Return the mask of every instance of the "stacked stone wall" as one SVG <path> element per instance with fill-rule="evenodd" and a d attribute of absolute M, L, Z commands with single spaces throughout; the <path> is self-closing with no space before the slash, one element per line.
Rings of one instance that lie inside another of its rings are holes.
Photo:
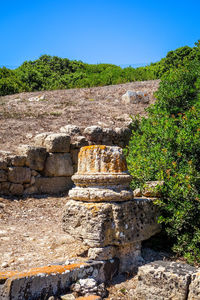
<path fill-rule="evenodd" d="M 19 146 L 14 153 L 4 151 L 0 151 L 0 194 L 3 195 L 18 195 L 16 196 L 35 194 L 55 194 L 68 191 L 73 185 L 71 178 L 73 174 L 77 171 L 78 155 L 81 147 L 94 144 L 114 145 L 124 147 L 128 144 L 131 132 L 130 128 L 117 128 L 113 129 L 109 128 L 102 128 L 98 126 L 92 126 L 80 129 L 78 126 L 68 125 L 60 128 L 60 133 L 47 132 L 36 135 L 33 139 L 31 145 L 19 145 Z"/>

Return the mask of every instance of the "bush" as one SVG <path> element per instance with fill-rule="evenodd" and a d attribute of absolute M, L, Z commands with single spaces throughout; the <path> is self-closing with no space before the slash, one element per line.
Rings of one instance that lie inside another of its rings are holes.
<path fill-rule="evenodd" d="M 157 94 L 158 98 L 155 105 L 150 108 L 148 118 L 139 119 L 138 117 L 133 120 L 133 130 L 131 139 L 128 147 L 126 151 L 129 170 L 133 177 L 132 188 L 143 187 L 144 183 L 149 180 L 165 180 L 165 185 L 160 188 L 162 195 L 161 199 L 157 200 L 155 203 L 160 206 L 161 214 L 159 219 L 167 233 L 173 243 L 173 249 L 178 255 L 182 255 L 190 262 L 196 262 L 200 263 L 200 117 L 200 106 L 197 75 L 199 67 L 197 63 L 196 70 L 192 73 L 189 72 L 191 65 L 185 70 L 175 70 L 164 76 Z"/>

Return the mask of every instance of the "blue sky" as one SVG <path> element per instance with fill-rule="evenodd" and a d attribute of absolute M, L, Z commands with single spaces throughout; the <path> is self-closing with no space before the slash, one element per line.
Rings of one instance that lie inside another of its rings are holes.
<path fill-rule="evenodd" d="M 154 62 L 165 56 L 168 51 L 186 45 L 193 46 L 195 41 L 200 39 L 200 0 L 176 0 L 172 1 L 144 0 L 98 0 L 68 0 L 0 0 L 0 65 L 13 66 L 19 66 L 23 61 L 37 59 L 40 55 L 45 54 L 55 55 L 72 59 L 81 60 L 88 63 L 113 63 L 118 65 L 137 64 Z"/>

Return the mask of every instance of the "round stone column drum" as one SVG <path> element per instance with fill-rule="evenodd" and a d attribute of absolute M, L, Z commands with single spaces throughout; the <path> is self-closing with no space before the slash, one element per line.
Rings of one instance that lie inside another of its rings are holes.
<path fill-rule="evenodd" d="M 72 178 L 76 186 L 76 187 L 69 191 L 69 195 L 71 199 L 76 200 L 91 202 L 97 202 L 112 201 L 116 202 L 121 201 L 125 201 L 129 200 L 133 198 L 133 193 L 129 186 L 131 178 L 127 170 L 126 162 L 121 148 L 116 146 L 93 145 L 81 148 L 78 159 L 78 171 Z"/>

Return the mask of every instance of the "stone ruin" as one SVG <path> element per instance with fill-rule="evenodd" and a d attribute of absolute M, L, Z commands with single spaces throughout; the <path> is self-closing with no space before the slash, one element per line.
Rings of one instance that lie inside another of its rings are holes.
<path fill-rule="evenodd" d="M 93 145 L 81 148 L 79 155 L 78 170 L 76 174 L 71 177 L 76 185 L 69 193 L 70 200 L 66 203 L 63 219 L 63 227 L 64 231 L 76 238 L 82 240 L 85 245 L 88 246 L 88 258 L 96 260 L 109 260 L 117 257 L 119 260 L 119 271 L 124 272 L 131 271 L 143 262 L 141 255 L 141 242 L 160 231 L 160 227 L 157 222 L 158 210 L 151 199 L 133 199 L 133 193 L 129 186 L 132 177 L 128 173 L 124 156 L 121 148 L 114 146 Z"/>
<path fill-rule="evenodd" d="M 11 271 L 0 272 L 0 299 L 8 300 L 41 299 L 56 300 L 58 295 L 60 299 L 77 299 L 70 292 L 75 292 L 79 296 L 86 296 L 79 299 L 104 299 L 107 295 L 104 284 L 118 274 L 124 272 L 128 273 L 134 271 L 139 267 L 138 274 L 138 282 L 132 298 L 136 300 L 166 300 L 170 299 L 185 300 L 200 300 L 200 273 L 198 269 L 185 264 L 167 261 L 157 261 L 146 264 L 141 254 L 141 242 L 160 231 L 160 227 L 156 221 L 159 213 L 151 198 L 133 196 L 133 192 L 129 187 L 131 177 L 128 173 L 122 149 L 116 146 L 93 145 L 80 148 L 77 173 L 71 177 L 76 186 L 69 191 L 69 199 L 66 203 L 63 214 L 63 228 L 66 233 L 83 242 L 88 248 L 86 255 L 64 263 L 35 268 L 23 272 Z M 146 189 L 145 194 L 149 193 Z"/>
<path fill-rule="evenodd" d="M 73 183 L 70 177 L 77 171 L 78 155 L 81 147 L 93 144 L 98 144 L 115 145 L 125 147 L 128 143 L 130 137 L 131 131 L 128 127 L 124 128 L 117 128 L 113 129 L 109 128 L 102 128 L 98 126 L 91 126 L 81 130 L 78 126 L 72 125 L 68 125 L 60 128 L 60 133 L 47 132 L 36 135 L 30 145 L 19 145 L 19 146 L 14 153 L 4 151 L 0 151 L 0 194 L 19 196 L 23 195 L 46 194 L 56 194 L 68 191 L 72 187 Z"/>

